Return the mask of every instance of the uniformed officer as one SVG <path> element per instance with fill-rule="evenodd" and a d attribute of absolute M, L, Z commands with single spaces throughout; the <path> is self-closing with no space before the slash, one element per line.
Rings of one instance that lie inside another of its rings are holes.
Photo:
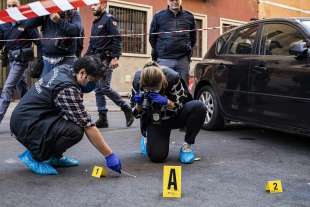
<path fill-rule="evenodd" d="M 0 40 L 13 40 L 15 41 L 0 42 L 0 47 L 5 51 L 3 55 L 8 57 L 9 63 L 9 67 L 10 71 L 3 87 L 2 92 L 0 98 L 0 122 L 1 122 L 6 112 L 12 98 L 15 87 L 19 90 L 22 96 L 26 93 L 27 89 L 27 85 L 25 81 L 24 73 L 28 66 L 29 61 L 31 61 L 33 57 L 32 41 L 20 41 L 15 39 L 34 39 L 39 38 L 38 30 L 34 29 L 30 29 L 24 26 L 23 21 L 19 21 L 21 22 L 8 23 L 0 25 Z M 7 0 L 7 7 L 9 8 L 18 7 L 20 4 L 19 0 Z M 39 41 L 35 41 L 39 48 L 41 47 Z"/>
<path fill-rule="evenodd" d="M 107 0 L 100 0 L 99 4 L 92 5 L 92 9 L 95 19 L 92 25 L 91 36 L 106 36 L 113 35 L 110 37 L 99 37 L 90 39 L 89 47 L 87 51 L 86 55 L 96 55 L 100 57 L 102 61 L 106 63 L 109 68 L 104 75 L 103 79 L 97 82 L 95 91 L 96 95 L 96 102 L 99 114 L 99 118 L 96 123 L 97 128 L 107 128 L 108 126 L 107 114 L 106 101 L 105 96 L 109 97 L 114 103 L 120 106 L 125 115 L 127 128 L 133 123 L 134 119 L 130 107 L 122 98 L 118 93 L 111 88 L 111 84 L 112 74 L 113 70 L 118 67 L 118 60 L 121 54 L 121 39 L 120 34 L 117 27 L 117 20 L 110 14 L 105 11 L 106 5 Z"/>
<path fill-rule="evenodd" d="M 190 64 L 190 61 L 192 53 L 192 49 L 195 45 L 196 41 L 196 31 L 175 33 L 171 31 L 188 30 L 195 30 L 195 23 L 194 16 L 189 11 L 183 10 L 182 6 L 182 0 L 167 0 L 168 8 L 157 13 L 154 16 L 151 24 L 150 33 L 167 32 L 171 32 L 173 33 L 150 35 L 149 40 L 152 47 L 153 48 L 152 55 L 153 60 L 155 60 L 161 65 L 171 68 L 180 74 L 181 78 L 188 84 Z"/>

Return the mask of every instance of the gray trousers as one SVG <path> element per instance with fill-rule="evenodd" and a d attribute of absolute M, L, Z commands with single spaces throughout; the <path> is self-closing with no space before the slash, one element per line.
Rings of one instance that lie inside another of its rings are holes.
<path fill-rule="evenodd" d="M 179 59 L 158 59 L 158 63 L 159 65 L 168 67 L 179 73 L 180 77 L 184 80 L 187 85 L 188 85 L 189 78 L 190 62 L 187 56 L 186 56 Z"/>
<path fill-rule="evenodd" d="M 97 81 L 96 86 L 95 92 L 96 98 L 96 102 L 99 114 L 100 113 L 109 111 L 108 110 L 106 107 L 106 100 L 105 96 L 106 96 L 110 99 L 117 105 L 123 109 L 124 107 L 128 105 L 116 91 L 112 89 L 110 85 L 111 85 L 112 73 L 113 72 L 112 69 L 107 69 L 104 76 L 101 80 Z"/>
<path fill-rule="evenodd" d="M 27 85 L 25 81 L 24 71 L 28 68 L 28 62 L 26 63 L 22 63 L 18 61 L 10 61 L 9 66 L 9 73 L 4 85 L 0 98 L 0 124 L 5 114 L 13 97 L 14 89 L 17 87 L 18 90 L 20 90 L 22 96 L 24 95 L 27 90 Z"/>

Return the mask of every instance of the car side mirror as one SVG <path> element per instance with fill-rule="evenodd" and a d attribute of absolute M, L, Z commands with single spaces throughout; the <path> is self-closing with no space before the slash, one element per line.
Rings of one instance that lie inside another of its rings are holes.
<path fill-rule="evenodd" d="M 293 43 L 290 47 L 289 50 L 289 54 L 292 55 L 296 56 L 297 59 L 300 59 L 309 58 L 310 56 L 309 44 L 306 42 L 295 42 L 297 43 Z"/>

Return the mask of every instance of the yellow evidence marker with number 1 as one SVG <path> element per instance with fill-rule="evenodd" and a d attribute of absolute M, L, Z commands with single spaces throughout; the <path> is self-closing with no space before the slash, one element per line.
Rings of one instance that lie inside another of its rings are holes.
<path fill-rule="evenodd" d="M 92 177 L 93 177 L 97 178 L 104 177 L 107 175 L 106 169 L 104 167 L 94 166 L 92 173 Z"/>
<path fill-rule="evenodd" d="M 181 198 L 181 183 L 181 175 L 182 167 L 180 166 L 164 166 L 163 171 L 163 197 L 166 198 Z"/>
<path fill-rule="evenodd" d="M 265 188 L 267 192 L 272 193 L 281 193 L 283 192 L 281 180 L 275 180 L 273 181 L 268 181 L 266 184 Z"/>

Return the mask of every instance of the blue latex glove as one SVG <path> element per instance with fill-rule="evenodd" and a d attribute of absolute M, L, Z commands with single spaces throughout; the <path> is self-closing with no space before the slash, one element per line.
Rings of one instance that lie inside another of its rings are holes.
<path fill-rule="evenodd" d="M 153 103 L 156 103 L 160 105 L 164 106 L 168 104 L 168 100 L 166 96 L 163 96 L 158 93 L 152 92 L 150 92 L 148 97 L 150 98 Z"/>
<path fill-rule="evenodd" d="M 110 155 L 106 157 L 106 161 L 107 167 L 116 172 L 121 173 L 121 162 L 119 158 L 113 153 L 111 154 Z"/>
<path fill-rule="evenodd" d="M 134 98 L 134 102 L 137 104 L 141 105 L 143 101 L 143 99 L 142 94 L 139 93 L 135 95 Z"/>
<path fill-rule="evenodd" d="M 81 86 L 81 91 L 84 93 L 88 93 L 94 90 L 96 86 L 96 82 L 92 81 L 91 81 L 89 82 L 88 82 L 86 86 Z"/>

